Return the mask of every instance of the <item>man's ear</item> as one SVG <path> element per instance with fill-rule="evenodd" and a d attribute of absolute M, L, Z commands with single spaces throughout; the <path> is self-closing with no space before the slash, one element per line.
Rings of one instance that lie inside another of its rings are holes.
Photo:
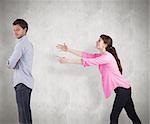
<path fill-rule="evenodd" d="M 25 33 L 27 33 L 27 28 L 24 28 Z"/>

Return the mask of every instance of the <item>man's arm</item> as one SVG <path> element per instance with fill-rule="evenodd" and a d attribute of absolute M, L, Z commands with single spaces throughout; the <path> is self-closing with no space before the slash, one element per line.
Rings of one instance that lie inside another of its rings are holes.
<path fill-rule="evenodd" d="M 7 61 L 8 68 L 13 69 L 15 69 L 16 66 L 18 61 L 19 61 L 22 55 L 22 50 L 21 46 L 17 44 L 12 54 L 8 60 L 8 63 Z"/>

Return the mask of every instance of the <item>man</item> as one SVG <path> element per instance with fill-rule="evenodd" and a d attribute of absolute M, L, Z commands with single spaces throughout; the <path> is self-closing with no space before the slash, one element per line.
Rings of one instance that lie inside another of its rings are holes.
<path fill-rule="evenodd" d="M 17 43 L 11 56 L 8 60 L 8 68 L 12 69 L 14 70 L 14 74 L 13 83 L 15 89 L 16 95 L 16 100 L 18 108 L 19 122 L 21 124 L 32 124 L 32 119 L 30 106 L 30 102 L 31 94 L 33 86 L 33 78 L 31 72 L 32 68 L 33 54 L 33 47 L 31 43 L 28 39 L 26 35 L 28 30 L 28 25 L 26 21 L 22 19 L 18 19 L 13 22 L 13 31 L 15 35 L 16 38 L 19 39 L 19 42 Z"/>

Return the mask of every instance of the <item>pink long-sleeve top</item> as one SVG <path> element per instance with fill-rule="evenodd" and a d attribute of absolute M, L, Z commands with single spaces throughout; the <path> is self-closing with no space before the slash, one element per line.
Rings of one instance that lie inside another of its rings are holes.
<path fill-rule="evenodd" d="M 111 94 L 111 93 L 115 88 L 120 87 L 129 88 L 131 87 L 129 82 L 125 79 L 124 78 L 120 72 L 116 61 L 113 55 L 110 53 L 106 51 L 105 53 L 99 54 L 101 53 L 95 54 L 91 54 L 84 52 L 82 52 L 82 65 L 85 67 L 97 65 L 99 66 L 99 71 L 101 72 L 102 78 L 102 82 L 104 94 L 107 99 Z"/>

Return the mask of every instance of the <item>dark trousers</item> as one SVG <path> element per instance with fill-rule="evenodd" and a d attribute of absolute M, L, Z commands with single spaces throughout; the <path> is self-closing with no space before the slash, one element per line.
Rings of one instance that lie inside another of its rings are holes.
<path fill-rule="evenodd" d="M 21 124 L 32 124 L 32 119 L 30 105 L 30 100 L 32 89 L 29 88 L 25 85 L 21 83 L 15 86 L 16 96 L 16 100 L 18 108 L 19 122 Z"/>
<path fill-rule="evenodd" d="M 133 102 L 131 96 L 131 88 L 127 89 L 125 88 L 119 87 L 115 89 L 116 97 L 114 101 L 113 107 L 110 117 L 110 124 L 118 124 L 118 119 L 121 112 L 123 108 L 124 108 L 129 118 L 132 120 L 133 124 L 141 124 L 141 122 L 139 118 L 136 113 Z"/>

